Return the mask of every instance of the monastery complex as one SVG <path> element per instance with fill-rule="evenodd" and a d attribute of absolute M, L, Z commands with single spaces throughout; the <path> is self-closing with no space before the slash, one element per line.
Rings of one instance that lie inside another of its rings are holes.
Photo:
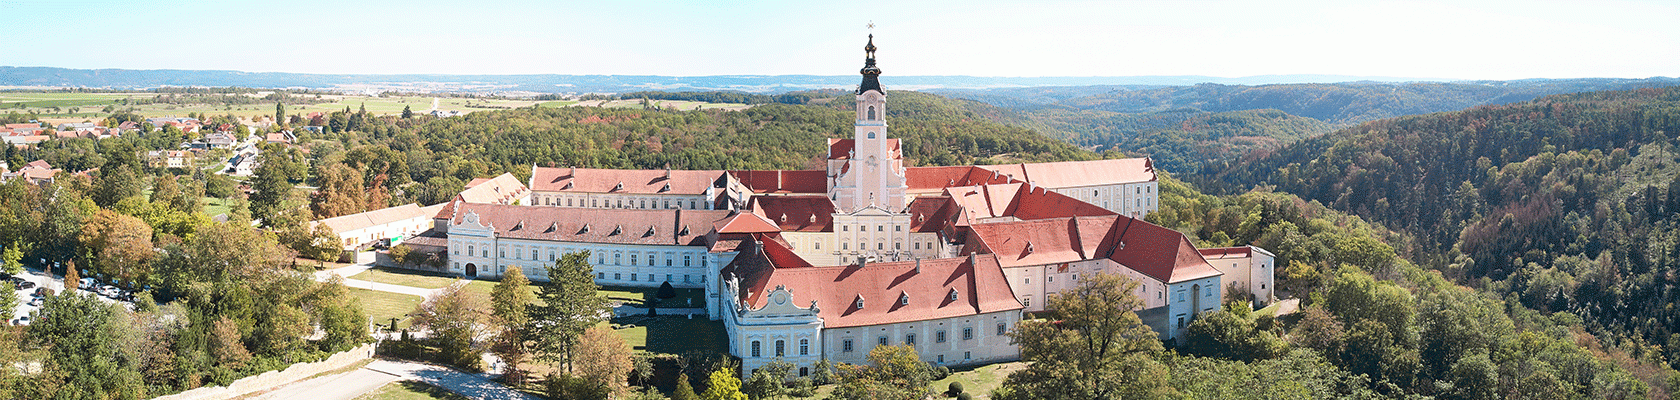
<path fill-rule="evenodd" d="M 469 277 L 498 277 L 512 268 L 535 280 L 546 280 L 545 268 L 565 253 L 588 251 L 597 284 L 704 288 L 708 317 L 724 322 L 731 353 L 743 360 L 743 374 L 777 359 L 794 363 L 801 374 L 820 359 L 859 364 L 876 345 L 912 345 L 927 362 L 956 366 L 1015 360 L 1020 352 L 1005 334 L 1029 312 L 1044 311 L 1048 296 L 1078 285 L 1082 274 L 1113 273 L 1139 282 L 1136 293 L 1145 305 L 1138 313 L 1164 340 L 1180 337 L 1196 313 L 1219 309 L 1224 291 L 1244 291 L 1265 304 L 1272 300 L 1274 257 L 1255 246 L 1198 250 L 1184 234 L 1143 221 L 1159 207 L 1156 171 L 1148 158 L 1007 165 L 909 167 L 885 117 L 887 104 L 871 40 L 856 97 L 855 131 L 851 139 L 829 139 L 825 170 L 743 171 L 639 170 L 533 167 L 526 183 L 509 174 L 474 181 L 450 203 L 386 215 L 343 226 L 361 236 L 344 237 L 347 246 L 378 239 L 367 226 L 389 222 L 403 227 L 395 238 L 421 250 L 445 253 L 444 270 Z M 416 216 L 433 218 L 430 230 L 409 227 Z"/>

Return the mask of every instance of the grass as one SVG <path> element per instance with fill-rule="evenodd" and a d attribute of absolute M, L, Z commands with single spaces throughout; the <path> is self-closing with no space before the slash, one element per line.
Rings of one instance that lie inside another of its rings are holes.
<path fill-rule="evenodd" d="M 982 366 L 974 369 L 959 371 L 955 371 L 947 378 L 931 382 L 930 389 L 937 393 L 944 393 L 952 382 L 961 382 L 965 392 L 970 394 L 976 398 L 988 398 L 991 392 L 1001 386 L 1007 375 L 1026 366 L 1021 362 L 1009 362 Z"/>
<path fill-rule="evenodd" d="M 722 322 L 709 320 L 704 318 L 693 319 L 671 316 L 653 317 L 633 316 L 616 318 L 611 321 L 615 324 L 634 324 L 634 327 L 614 330 L 634 350 L 652 353 L 681 354 L 691 351 L 698 351 L 712 353 L 727 353 L 727 340 Z"/>
<path fill-rule="evenodd" d="M 203 210 L 207 215 L 214 216 L 231 212 L 232 201 L 220 198 L 207 196 L 203 198 L 202 203 L 204 206 Z"/>
<path fill-rule="evenodd" d="M 349 277 L 349 278 L 387 284 L 432 289 L 445 288 L 459 279 L 450 275 L 419 271 L 376 267 Z"/>
<path fill-rule="evenodd" d="M 647 308 L 646 303 L 657 298 L 658 287 L 645 287 L 603 286 L 597 291 L 607 296 L 609 300 L 620 301 L 627 305 L 640 308 Z M 703 289 L 687 288 L 675 288 L 676 297 L 659 301 L 662 307 L 676 307 L 680 308 L 697 307 L 704 307 L 705 294 Z"/>
<path fill-rule="evenodd" d="M 406 315 L 415 309 L 423 299 L 417 296 L 394 293 L 375 291 L 356 288 L 347 288 L 350 294 L 359 298 L 365 313 L 374 323 L 389 323 L 391 318 L 399 318 L 399 328 L 406 327 L 410 324 Z"/>
<path fill-rule="evenodd" d="M 404 380 L 385 385 L 374 391 L 362 395 L 355 398 L 357 400 L 423 400 L 427 399 L 450 400 L 468 400 L 469 398 L 430 384 L 414 381 Z"/>

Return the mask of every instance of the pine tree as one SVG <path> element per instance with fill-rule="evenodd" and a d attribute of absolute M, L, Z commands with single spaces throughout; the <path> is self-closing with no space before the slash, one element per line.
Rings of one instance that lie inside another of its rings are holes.
<path fill-rule="evenodd" d="M 686 374 L 680 374 L 677 385 L 670 396 L 670 400 L 698 400 L 698 396 L 694 391 L 690 381 L 689 376 Z"/>
<path fill-rule="evenodd" d="M 610 311 L 607 299 L 598 292 L 588 260 L 589 251 L 567 254 L 547 269 L 548 282 L 541 285 L 538 295 L 540 305 L 530 308 L 531 336 L 535 341 L 535 348 L 544 360 L 565 363 L 570 374 L 573 348 L 584 331 L 602 321 Z"/>
<path fill-rule="evenodd" d="M 277 102 L 276 105 L 276 109 L 274 119 L 276 125 L 284 125 L 286 120 L 285 119 L 285 108 L 283 103 Z"/>
<path fill-rule="evenodd" d="M 411 107 L 406 104 L 401 114 L 401 118 L 405 119 L 409 119 L 413 117 L 413 113 Z"/>

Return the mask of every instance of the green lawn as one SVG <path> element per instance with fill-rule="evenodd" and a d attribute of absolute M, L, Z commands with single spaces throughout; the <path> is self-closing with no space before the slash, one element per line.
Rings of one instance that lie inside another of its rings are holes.
<path fill-rule="evenodd" d="M 947 390 L 951 382 L 961 382 L 964 388 L 964 392 L 969 393 L 975 398 L 988 398 L 991 392 L 1001 386 L 1008 374 L 1024 367 L 1024 363 L 1018 362 L 1011 362 L 982 366 L 971 370 L 955 371 L 947 378 L 935 381 L 930 384 L 930 388 L 937 393 L 942 393 Z"/>
<path fill-rule="evenodd" d="M 416 296 L 354 288 L 348 288 L 349 293 L 359 298 L 365 313 L 374 323 L 388 324 L 391 318 L 400 318 L 399 327 L 405 327 L 409 325 L 406 315 L 414 310 L 423 299 Z"/>
<path fill-rule="evenodd" d="M 646 308 L 646 302 L 657 299 L 658 287 L 647 287 L 603 286 L 597 291 L 607 296 L 611 300 L 621 301 L 628 305 L 640 308 Z M 705 294 L 703 289 L 686 288 L 675 288 L 676 297 L 659 301 L 661 307 L 687 308 L 692 307 L 703 307 Z"/>
<path fill-rule="evenodd" d="M 657 317 L 633 316 L 612 319 L 614 324 L 635 324 L 635 327 L 615 330 L 633 350 L 654 353 L 681 354 L 691 351 L 698 351 L 714 353 L 726 353 L 728 343 L 722 321 L 713 321 L 703 318 L 691 319 L 673 316 Z"/>
<path fill-rule="evenodd" d="M 446 287 L 458 280 L 458 278 L 444 274 L 410 270 L 376 267 L 349 277 L 351 279 L 365 280 L 373 282 L 430 289 L 437 289 Z"/>
<path fill-rule="evenodd" d="M 231 206 L 233 202 L 221 198 L 211 197 L 203 197 L 202 203 L 204 206 L 204 211 L 207 215 L 214 216 L 231 212 Z"/>
<path fill-rule="evenodd" d="M 428 399 L 449 400 L 468 400 L 469 398 L 426 383 L 404 380 L 385 385 L 374 391 L 358 396 L 355 400 L 424 400 Z"/>

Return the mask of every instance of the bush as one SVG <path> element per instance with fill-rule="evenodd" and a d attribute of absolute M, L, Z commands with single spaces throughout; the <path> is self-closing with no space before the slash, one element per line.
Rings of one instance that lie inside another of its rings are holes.
<path fill-rule="evenodd" d="M 580 377 L 555 374 L 550 374 L 544 382 L 545 394 L 551 399 L 604 400 L 609 398 L 610 390 L 606 387 Z"/>
<path fill-rule="evenodd" d="M 968 393 L 962 393 L 956 396 L 958 400 L 972 400 L 972 395 Z"/>
<path fill-rule="evenodd" d="M 937 366 L 930 368 L 932 375 L 932 380 L 940 380 L 949 377 L 951 373 L 949 368 L 945 366 Z"/>
<path fill-rule="evenodd" d="M 787 393 L 792 396 L 802 398 L 811 397 L 815 395 L 815 387 L 813 384 L 811 379 L 805 378 L 790 380 Z"/>
<path fill-rule="evenodd" d="M 964 394 L 964 388 L 961 382 L 952 382 L 948 385 L 947 396 L 956 396 Z"/>

